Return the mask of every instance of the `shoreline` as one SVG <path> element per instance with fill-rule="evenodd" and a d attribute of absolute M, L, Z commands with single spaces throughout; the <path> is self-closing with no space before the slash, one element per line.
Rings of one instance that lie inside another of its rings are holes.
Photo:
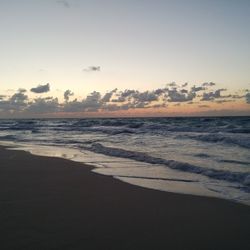
<path fill-rule="evenodd" d="M 83 154 L 79 149 L 69 147 L 50 145 L 40 145 L 38 144 L 34 145 L 23 143 L 8 141 L 0 141 L 0 146 L 11 150 L 23 151 L 35 156 L 48 157 L 63 159 L 89 166 L 92 172 L 117 179 L 125 183 L 139 187 L 170 193 L 179 194 L 189 195 L 194 196 L 215 198 L 224 200 L 249 206 L 250 208 L 250 200 L 238 200 L 234 198 L 225 197 L 219 193 L 215 191 L 210 192 L 210 190 L 198 185 L 192 187 L 190 186 L 176 185 L 176 183 L 173 185 L 171 182 L 179 179 L 180 180 L 183 178 L 178 170 L 178 175 L 175 173 L 168 173 L 170 174 L 168 178 L 155 177 L 151 180 L 159 180 L 164 179 L 164 181 L 169 180 L 167 189 L 165 183 L 164 186 L 158 186 L 147 183 L 145 185 L 145 180 L 152 179 L 148 177 L 124 175 L 114 172 L 115 168 L 100 167 L 100 160 L 96 161 L 89 160 L 97 156 L 99 159 L 99 154 L 94 152 L 94 156 L 92 151 L 89 151 L 90 155 L 85 155 L 87 151 Z M 192 180 L 192 178 L 186 176 L 184 182 L 188 183 L 197 182 Z M 101 159 L 106 162 L 110 156 L 106 155 L 100 154 L 107 159 Z M 113 172 L 105 171 L 108 169 L 113 169 Z M 144 180 L 143 182 L 134 181 L 138 179 L 139 180 Z M 184 174 L 188 174 L 185 171 Z M 133 162 L 137 162 L 136 160 Z M 140 164 L 142 162 L 138 162 Z"/>
<path fill-rule="evenodd" d="M 7 150 L 5 146 L 0 146 L 0 157 L 1 161 L 0 172 L 0 195 L 1 249 L 85 249 L 136 249 L 246 249 L 250 247 L 250 240 L 247 235 L 250 221 L 250 210 L 249 206 L 217 198 L 171 193 L 135 186 L 121 181 L 112 177 L 98 174 L 90 171 L 94 168 L 88 165 L 60 158 L 39 156 L 33 155 L 24 151 Z"/>

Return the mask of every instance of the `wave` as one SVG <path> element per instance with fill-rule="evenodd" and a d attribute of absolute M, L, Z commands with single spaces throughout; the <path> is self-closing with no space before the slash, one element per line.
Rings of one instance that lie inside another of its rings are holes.
<path fill-rule="evenodd" d="M 202 133 L 219 133 L 246 134 L 250 133 L 250 117 L 236 117 L 232 118 L 103 118 L 69 119 L 35 119 L 13 120 L 0 120 L 0 128 L 3 130 L 24 130 L 41 129 L 61 131 L 88 131 L 88 129 L 92 129 L 92 131 L 98 131 L 98 128 L 102 128 L 104 133 L 109 133 L 109 129 L 128 129 L 129 132 L 138 133 L 146 133 L 167 134 L 171 132 Z M 107 128 L 106 132 L 104 128 Z"/>
<path fill-rule="evenodd" d="M 234 164 L 249 165 L 250 165 L 250 162 L 241 161 L 233 160 L 229 160 L 223 159 L 225 160 L 219 160 L 219 162 L 231 163 Z"/>
<path fill-rule="evenodd" d="M 145 153 L 140 152 L 136 152 L 122 149 L 110 147 L 106 147 L 99 143 L 93 143 L 90 147 L 86 146 L 81 146 L 81 148 L 85 149 L 93 152 L 115 157 L 127 158 L 142 162 L 153 164 L 160 164 L 168 167 L 172 169 L 198 174 L 214 179 L 220 180 L 224 180 L 230 182 L 236 182 L 246 186 L 244 189 L 245 191 L 250 192 L 250 173 L 238 172 L 232 172 L 224 170 L 219 170 L 201 167 L 193 165 L 188 163 L 175 161 L 173 160 L 168 160 L 157 157 L 150 156 Z"/>
<path fill-rule="evenodd" d="M 0 136 L 0 140 L 4 140 L 5 142 L 5 140 L 9 141 L 10 140 L 14 141 L 18 138 L 16 136 L 12 135 L 3 135 L 5 136 Z"/>
<path fill-rule="evenodd" d="M 210 158 L 210 155 L 204 153 L 201 153 L 193 155 L 196 157 L 205 158 Z"/>
<path fill-rule="evenodd" d="M 197 140 L 205 142 L 214 143 L 218 143 L 235 145 L 246 148 L 250 148 L 250 137 L 248 136 L 233 135 L 229 134 L 221 133 L 211 133 L 207 134 L 195 134 L 197 135 L 192 134 L 188 135 L 189 134 L 183 135 L 179 135 L 175 137 L 181 139 L 185 138 Z"/>
<path fill-rule="evenodd" d="M 198 180 L 193 180 L 172 178 L 168 178 L 154 177 L 137 176 L 126 175 L 115 175 L 115 177 L 131 178 L 138 179 L 156 180 L 171 181 L 181 182 L 185 182 L 189 183 L 198 182 Z"/>

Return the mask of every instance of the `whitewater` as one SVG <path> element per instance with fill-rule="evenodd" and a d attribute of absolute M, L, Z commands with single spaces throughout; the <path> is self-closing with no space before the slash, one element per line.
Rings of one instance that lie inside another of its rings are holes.
<path fill-rule="evenodd" d="M 109 175 L 131 184 L 164 191 L 222 198 L 250 205 L 250 117 L 193 117 L 191 118 L 103 118 L 69 119 L 16 119 L 0 120 L 0 144 L 11 146 L 15 149 L 25 150 L 34 154 L 60 157 L 89 164 L 96 168 L 92 171 L 102 174 Z"/>

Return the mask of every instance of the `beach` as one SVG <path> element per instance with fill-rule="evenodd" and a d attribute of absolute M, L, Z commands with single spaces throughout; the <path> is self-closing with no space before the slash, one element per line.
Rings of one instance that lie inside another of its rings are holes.
<path fill-rule="evenodd" d="M 248 249 L 250 245 L 249 233 L 250 213 L 250 207 L 245 205 L 220 199 L 170 193 L 153 190 L 127 184 L 113 178 L 91 172 L 91 167 L 86 165 L 59 158 L 36 156 L 26 152 L 9 150 L 1 146 L 0 151 L 0 199 L 1 249 L 138 249 Z"/>

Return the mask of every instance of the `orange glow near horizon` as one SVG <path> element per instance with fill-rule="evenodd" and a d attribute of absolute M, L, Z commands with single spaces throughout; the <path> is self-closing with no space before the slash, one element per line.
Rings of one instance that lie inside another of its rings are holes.
<path fill-rule="evenodd" d="M 221 104 L 211 102 L 204 104 L 203 103 L 189 104 L 183 103 L 179 106 L 175 106 L 172 104 L 165 108 L 149 108 L 135 109 L 115 111 L 82 112 L 67 112 L 47 113 L 39 116 L 39 117 L 48 118 L 89 118 L 121 117 L 162 117 L 166 116 L 172 117 L 177 116 L 206 116 L 206 113 L 208 116 L 219 115 L 229 115 L 229 112 L 233 111 L 232 115 L 242 115 L 242 111 L 246 115 L 250 115 L 249 105 L 240 100 L 236 102 L 224 103 L 222 107 Z M 200 107 L 200 105 L 204 105 L 204 107 Z M 205 107 L 206 104 L 209 107 Z"/>

